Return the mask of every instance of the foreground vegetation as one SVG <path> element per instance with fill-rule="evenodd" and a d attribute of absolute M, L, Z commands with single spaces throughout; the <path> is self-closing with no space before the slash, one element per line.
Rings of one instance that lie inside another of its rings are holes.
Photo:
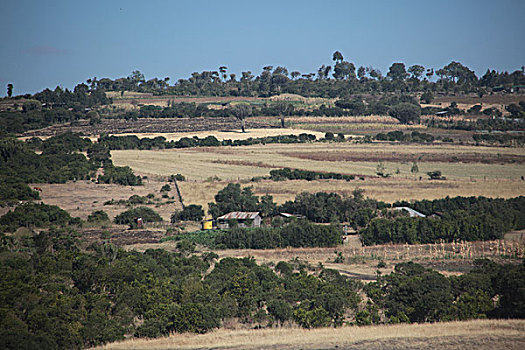
<path fill-rule="evenodd" d="M 2 327 L 0 337 L 2 348 L 81 348 L 123 339 L 125 334 L 133 334 L 137 337 L 156 337 L 176 332 L 207 332 L 232 319 L 248 324 L 270 327 L 291 322 L 305 328 L 339 326 L 346 323 L 358 325 L 407 322 L 429 322 L 491 317 L 524 318 L 525 265 L 501 265 L 485 260 L 476 262 L 472 271 L 458 277 L 447 277 L 413 263 L 398 263 L 394 272 L 366 286 L 333 270 L 320 267 L 313 268 L 299 261 L 280 262 L 272 267 L 257 265 L 253 259 L 218 258 L 213 252 L 191 257 L 185 248 L 174 254 L 163 250 L 149 250 L 143 253 L 124 251 L 111 244 L 92 245 L 83 249 L 75 231 L 66 227 L 15 236 L 2 235 L 0 289 Z M 370 302 L 364 303 L 360 296 L 365 292 Z"/>

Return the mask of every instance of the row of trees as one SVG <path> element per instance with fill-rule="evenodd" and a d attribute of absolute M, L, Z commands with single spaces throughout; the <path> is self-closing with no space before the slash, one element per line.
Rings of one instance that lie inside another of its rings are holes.
<path fill-rule="evenodd" d="M 242 140 L 235 140 L 227 139 L 220 141 L 214 136 L 208 136 L 200 139 L 198 136 L 190 137 L 184 137 L 176 141 L 167 141 L 165 137 L 159 136 L 152 138 L 139 138 L 135 135 L 121 136 L 113 136 L 102 135 L 97 142 L 111 150 L 134 149 L 148 150 L 151 149 L 168 149 L 179 148 L 202 147 L 225 146 L 245 146 L 259 144 L 284 143 L 302 143 L 311 142 L 316 140 L 316 135 L 303 133 L 299 135 L 292 134 L 288 135 L 271 136 L 256 138 L 249 138 Z"/>
<path fill-rule="evenodd" d="M 340 51 L 336 51 L 332 56 L 333 65 L 323 65 L 314 73 L 289 72 L 285 67 L 265 66 L 259 76 L 254 76 L 251 71 L 242 72 L 240 79 L 233 73 L 228 74 L 226 65 L 215 71 L 194 72 L 189 79 L 180 79 L 170 86 L 168 77 L 162 79 L 154 78 L 146 81 L 142 73 L 135 71 L 128 77 L 111 80 L 106 78 L 98 80 L 94 78 L 89 80 L 92 89 L 102 89 L 108 91 L 122 91 L 127 90 L 160 94 L 224 96 L 268 96 L 281 93 L 296 93 L 306 96 L 341 97 L 351 93 L 378 91 L 383 92 L 396 91 L 452 91 L 479 92 L 502 86 L 524 85 L 525 80 L 522 68 L 511 73 L 489 70 L 480 78 L 468 67 L 459 62 L 453 61 L 439 69 L 427 68 L 417 64 L 407 67 L 401 62 L 393 63 L 385 75 L 377 68 L 361 66 L 356 68 L 355 64 L 344 58 Z"/>

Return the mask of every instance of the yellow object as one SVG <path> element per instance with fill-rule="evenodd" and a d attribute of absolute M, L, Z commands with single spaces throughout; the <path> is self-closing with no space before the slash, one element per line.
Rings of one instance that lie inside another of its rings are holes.
<path fill-rule="evenodd" d="M 206 220 L 208 221 L 203 221 L 202 228 L 204 230 L 209 230 L 213 229 L 213 221 L 211 220 Z"/>

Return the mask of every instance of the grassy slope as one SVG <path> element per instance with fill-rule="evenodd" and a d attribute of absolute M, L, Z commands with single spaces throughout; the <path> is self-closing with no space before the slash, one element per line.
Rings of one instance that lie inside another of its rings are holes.
<path fill-rule="evenodd" d="M 332 349 L 336 346 L 340 349 L 412 349 L 429 348 L 452 349 L 492 349 L 496 347 L 508 349 L 523 349 L 525 345 L 525 320 L 477 320 L 471 321 L 429 324 L 398 325 L 380 326 L 328 328 L 309 330 L 293 328 L 288 328 L 253 330 L 227 330 L 223 329 L 203 335 L 185 334 L 176 334 L 166 338 L 147 340 L 131 340 L 107 345 L 102 349 L 201 349 L 205 348 L 236 349 Z"/>

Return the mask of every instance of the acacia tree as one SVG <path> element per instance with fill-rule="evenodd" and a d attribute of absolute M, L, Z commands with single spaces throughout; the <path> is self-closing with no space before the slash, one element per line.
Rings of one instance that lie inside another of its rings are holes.
<path fill-rule="evenodd" d="M 240 104 L 233 107 L 232 110 L 233 115 L 239 120 L 241 121 L 241 127 L 243 134 L 245 131 L 245 121 L 247 117 L 251 115 L 252 111 L 252 109 L 250 105 L 244 104 Z"/>
<path fill-rule="evenodd" d="M 419 80 L 420 78 L 423 74 L 425 70 L 425 69 L 423 66 L 419 65 L 415 64 L 417 65 L 410 66 L 408 69 L 408 71 L 412 76 L 412 78 Z"/>
<path fill-rule="evenodd" d="M 339 63 L 343 61 L 343 56 L 339 51 L 335 51 L 333 54 L 333 55 L 332 59 L 337 63 Z"/>

